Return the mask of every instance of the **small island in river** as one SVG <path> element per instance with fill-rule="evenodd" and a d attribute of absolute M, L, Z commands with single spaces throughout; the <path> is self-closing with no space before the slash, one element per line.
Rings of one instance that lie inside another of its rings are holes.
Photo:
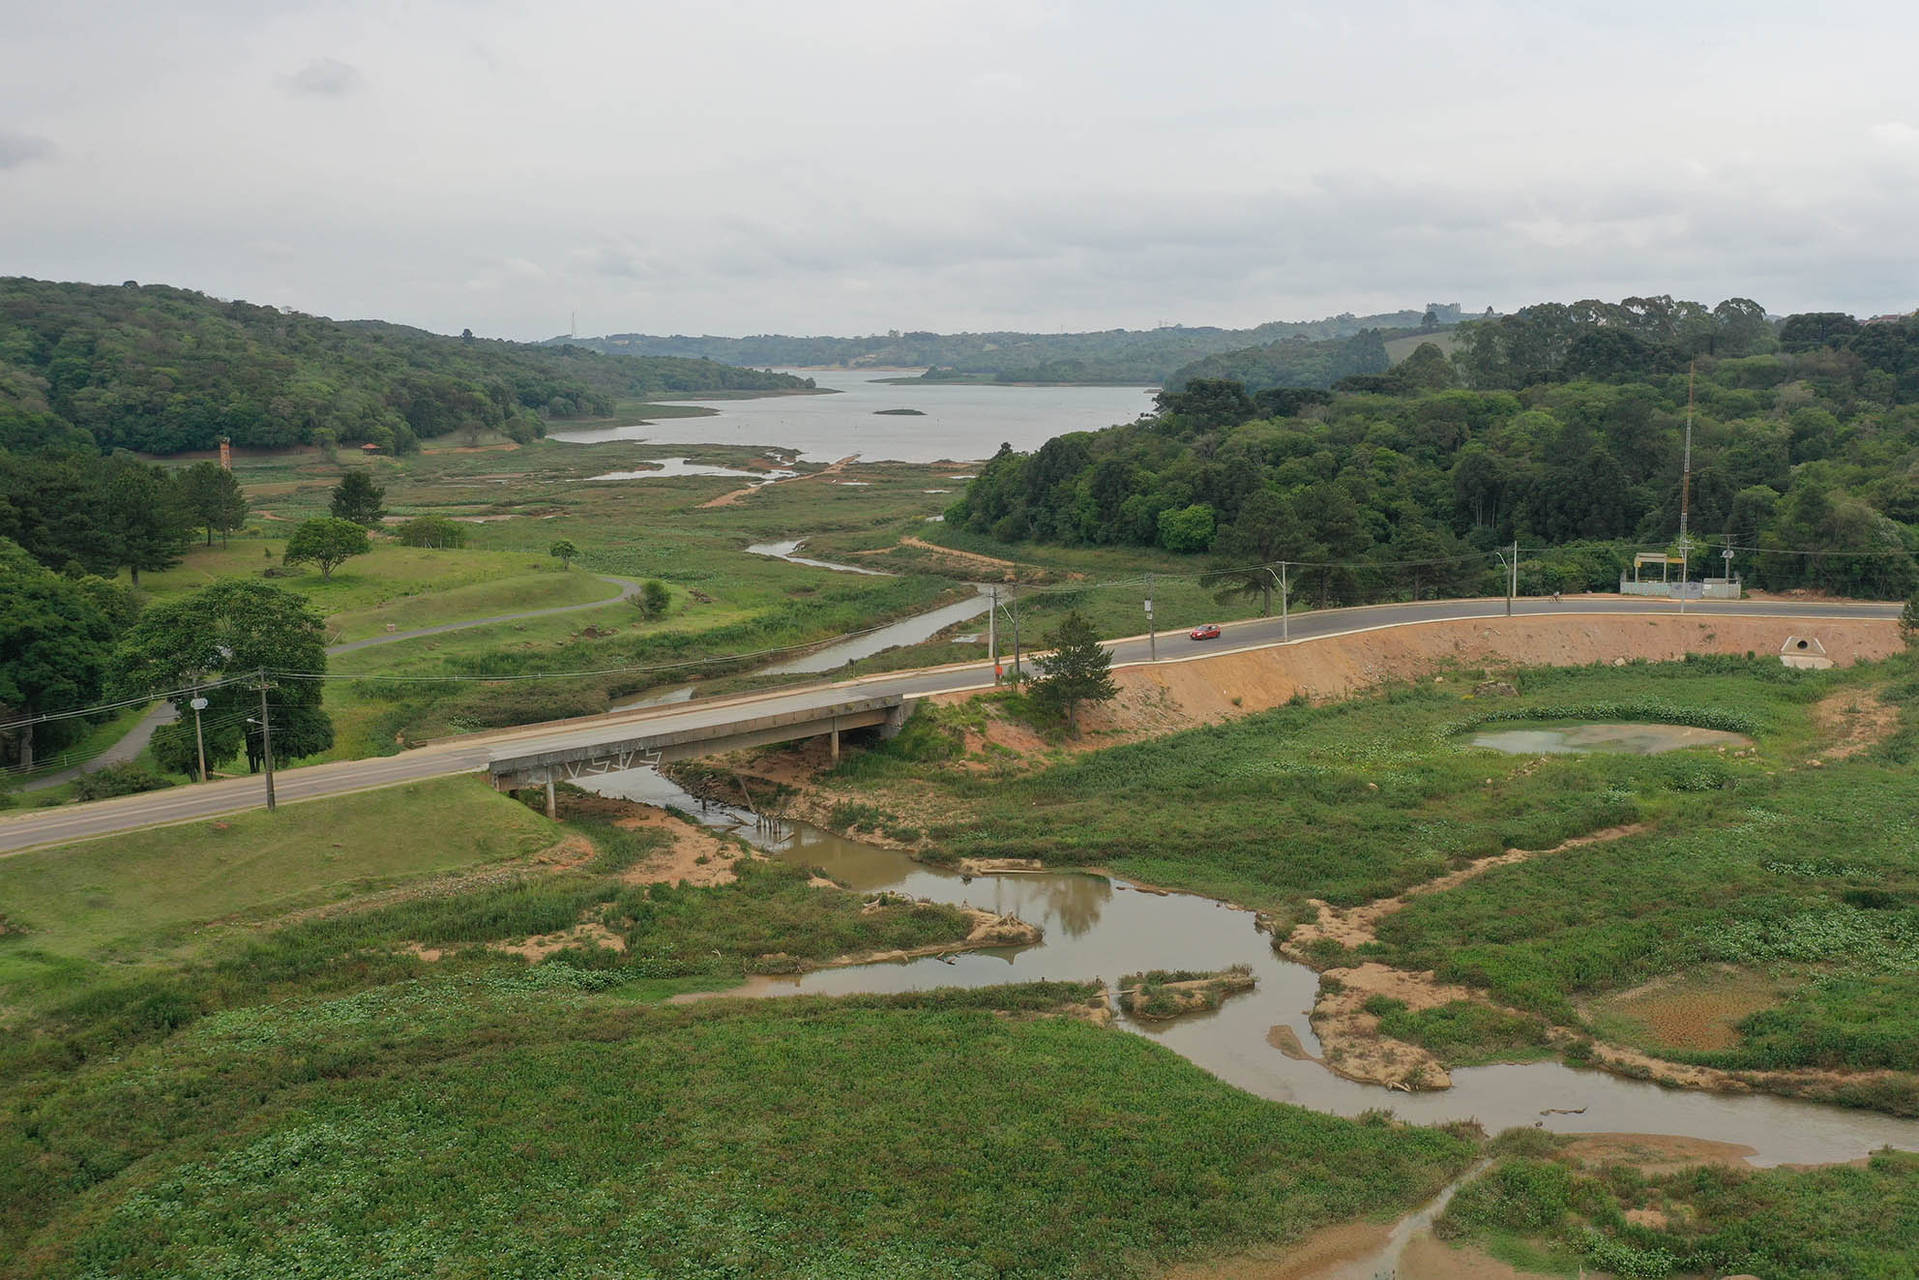
<path fill-rule="evenodd" d="M 911 408 L 892 408 L 873 411 L 876 416 L 926 416 L 924 411 Z"/>

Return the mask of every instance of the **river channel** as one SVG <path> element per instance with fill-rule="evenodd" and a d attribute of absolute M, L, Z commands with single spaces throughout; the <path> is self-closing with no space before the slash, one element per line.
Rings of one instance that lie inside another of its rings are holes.
<path fill-rule="evenodd" d="M 759 831 L 748 813 L 707 808 L 653 771 L 630 771 L 594 779 L 590 786 L 601 794 L 683 809 L 745 837 L 773 856 L 822 870 L 858 892 L 888 890 L 945 903 L 1010 912 L 1045 929 L 1042 944 L 753 980 L 732 994 L 768 997 L 805 993 L 836 995 L 899 992 L 947 986 L 973 987 L 1038 980 L 1102 980 L 1111 988 L 1123 974 L 1155 968 L 1213 969 L 1247 963 L 1259 982 L 1254 992 L 1229 997 L 1219 1010 L 1164 1024 L 1138 1022 L 1121 1013 L 1115 1025 L 1155 1040 L 1226 1081 L 1263 1097 L 1347 1116 L 1382 1107 L 1416 1124 L 1474 1118 L 1490 1132 L 1523 1125 L 1563 1131 L 1666 1134 L 1745 1144 L 1757 1164 L 1850 1161 L 1884 1145 L 1919 1150 L 1919 1121 L 1757 1094 L 1717 1094 L 1669 1088 L 1551 1061 L 1456 1069 L 1451 1090 L 1411 1094 L 1346 1081 L 1314 1061 L 1290 1058 L 1268 1043 L 1270 1029 L 1287 1026 L 1311 1055 L 1320 1049 L 1307 1017 L 1319 983 L 1315 971 L 1278 956 L 1250 912 L 1195 895 L 1147 891 L 1121 878 L 1077 872 L 1007 873 L 971 877 L 798 823 L 784 824 L 778 835 Z"/>

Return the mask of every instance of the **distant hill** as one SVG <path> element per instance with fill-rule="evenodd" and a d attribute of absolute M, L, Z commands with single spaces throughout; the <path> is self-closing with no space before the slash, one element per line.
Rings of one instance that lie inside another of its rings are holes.
<path fill-rule="evenodd" d="M 688 358 L 611 359 L 583 347 L 443 336 L 378 320 L 342 322 L 165 286 L 68 284 L 0 277 L 0 448 L 19 451 L 66 443 L 165 454 L 214 447 L 223 435 L 242 446 L 281 447 L 331 438 L 341 443 L 372 442 L 404 452 L 422 439 L 477 426 L 532 439 L 545 419 L 608 414 L 619 400 L 716 391 L 802 389 L 808 380 Z"/>
<path fill-rule="evenodd" d="M 1168 326 L 1147 330 L 1114 330 L 1051 334 L 1010 332 L 940 334 L 920 331 L 856 337 L 813 337 L 762 335 L 741 338 L 625 333 L 596 338 L 554 338 L 548 345 L 569 344 L 612 355 L 700 358 L 741 366 L 831 367 L 927 367 L 927 381 L 983 381 L 1058 383 L 1163 383 L 1182 367 L 1213 354 L 1290 340 L 1323 341 L 1349 338 L 1364 331 L 1455 324 L 1462 319 L 1459 304 L 1433 304 L 1426 308 L 1363 317 L 1345 314 L 1311 322 L 1272 322 L 1248 329 Z"/>

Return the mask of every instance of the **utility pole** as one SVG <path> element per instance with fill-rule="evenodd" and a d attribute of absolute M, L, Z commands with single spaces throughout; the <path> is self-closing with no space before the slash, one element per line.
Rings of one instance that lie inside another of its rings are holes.
<path fill-rule="evenodd" d="M 1013 625 L 1013 639 L 1012 646 L 1013 650 L 1012 679 L 1016 689 L 1020 682 L 1022 675 L 1020 660 L 1020 613 L 1017 607 L 1012 607 L 1010 611 Z"/>
<path fill-rule="evenodd" d="M 270 723 L 267 695 L 269 687 L 265 669 L 261 668 L 258 673 L 260 698 L 262 739 L 266 797 L 266 808 L 270 812 L 276 808 Z"/>
<path fill-rule="evenodd" d="M 199 694 L 196 688 L 196 695 L 191 699 L 190 706 L 194 713 L 199 782 L 204 782 L 208 780 L 202 725 L 201 713 L 208 705 L 208 700 Z"/>
<path fill-rule="evenodd" d="M 1512 616 L 1517 586 L 1517 570 L 1519 555 L 1519 544 L 1516 539 L 1511 549 L 1511 557 L 1508 565 L 1509 573 L 1509 588 L 1506 603 L 1506 616 Z"/>
<path fill-rule="evenodd" d="M 1145 576 L 1146 593 L 1144 606 L 1149 626 L 1149 661 L 1156 662 L 1156 628 L 1152 596 L 1153 575 L 1149 571 Z"/>
<path fill-rule="evenodd" d="M 1288 568 L 1287 562 L 1281 561 L 1282 642 L 1288 642 L 1290 638 L 1289 633 L 1289 601 Z"/>
<path fill-rule="evenodd" d="M 998 646 L 998 624 L 999 596 L 997 584 L 990 587 L 989 630 L 989 651 L 995 684 L 999 683 L 1000 673 Z"/>
<path fill-rule="evenodd" d="M 1678 544 L 1682 560 L 1682 576 L 1680 586 L 1680 612 L 1684 614 L 1689 581 L 1689 553 L 1692 545 L 1689 535 L 1689 506 L 1692 441 L 1692 424 L 1694 412 L 1694 378 L 1696 367 L 1696 360 L 1689 364 L 1688 391 L 1688 405 L 1685 423 L 1684 459 L 1682 473 L 1682 497 Z"/>

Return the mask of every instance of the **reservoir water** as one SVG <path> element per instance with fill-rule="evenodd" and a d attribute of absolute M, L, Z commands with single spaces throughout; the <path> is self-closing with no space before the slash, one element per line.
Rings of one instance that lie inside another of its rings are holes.
<path fill-rule="evenodd" d="M 600 428 L 550 431 L 555 440 L 587 443 L 639 439 L 650 443 L 743 445 L 797 449 L 804 461 L 822 463 L 856 454 L 867 461 L 967 461 L 990 457 L 1003 441 L 1025 452 L 1060 434 L 1130 422 L 1151 409 L 1155 387 L 1074 387 L 924 384 L 886 385 L 881 379 L 913 376 L 915 370 L 783 370 L 809 377 L 838 394 L 780 396 L 698 402 L 716 410 L 712 415 Z M 882 409 L 917 408 L 919 416 L 884 415 Z"/>
<path fill-rule="evenodd" d="M 1562 1131 L 1666 1134 L 1745 1144 L 1756 1164 L 1851 1161 L 1883 1145 L 1919 1150 L 1919 1121 L 1757 1094 L 1718 1094 L 1670 1088 L 1550 1061 L 1458 1069 L 1451 1090 L 1410 1094 L 1347 1081 L 1314 1061 L 1288 1057 L 1268 1040 L 1270 1030 L 1283 1026 L 1314 1056 L 1321 1048 L 1307 1018 L 1318 988 L 1318 973 L 1277 955 L 1251 912 L 1195 895 L 1156 892 L 1104 874 L 1061 872 L 985 874 L 971 877 L 795 822 L 774 834 L 757 831 L 750 815 L 708 806 L 704 819 L 735 831 L 775 856 L 821 870 L 859 892 L 882 890 L 1013 914 L 1045 928 L 1041 945 L 753 979 L 730 995 L 891 993 L 947 986 L 973 987 L 1037 980 L 1103 980 L 1111 988 L 1123 974 L 1154 968 L 1216 969 L 1245 962 L 1259 980 L 1255 991 L 1229 997 L 1219 1010 L 1166 1023 L 1142 1023 L 1120 1014 L 1117 1025 L 1155 1040 L 1228 1082 L 1261 1096 L 1350 1117 L 1380 1107 L 1418 1124 L 1475 1118 L 1490 1132 L 1529 1125 Z M 651 770 L 605 775 L 589 785 L 604 794 L 701 813 L 700 803 Z"/>

